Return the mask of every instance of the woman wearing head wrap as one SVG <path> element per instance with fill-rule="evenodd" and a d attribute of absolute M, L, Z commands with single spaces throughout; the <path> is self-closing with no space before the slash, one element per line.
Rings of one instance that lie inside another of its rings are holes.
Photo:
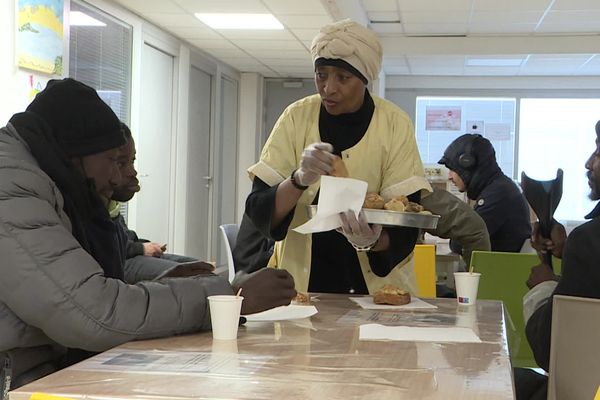
<path fill-rule="evenodd" d="M 343 225 L 341 232 L 333 231 L 304 236 L 291 230 L 307 221 L 306 205 L 317 203 L 321 175 L 330 174 L 336 155 L 342 158 L 351 177 L 368 182 L 368 192 L 379 192 L 386 200 L 399 195 L 407 195 L 418 202 L 422 190 L 429 190 L 415 142 L 413 125 L 406 113 L 390 102 L 370 95 L 366 85 L 377 78 L 381 67 L 382 49 L 376 34 L 354 21 L 345 20 L 323 27 L 313 41 L 311 51 L 315 69 L 315 83 L 318 94 L 300 100 L 289 106 L 279 118 L 262 152 L 260 161 L 248 169 L 253 181 L 253 189 L 246 202 L 246 212 L 263 235 L 278 241 L 270 265 L 289 270 L 294 277 L 298 291 L 345 293 L 372 293 L 386 283 L 392 283 L 414 293 L 416 288 L 411 253 L 417 238 L 417 228 L 384 228 L 367 224 L 362 215 L 356 216 L 351 212 L 342 214 Z"/>

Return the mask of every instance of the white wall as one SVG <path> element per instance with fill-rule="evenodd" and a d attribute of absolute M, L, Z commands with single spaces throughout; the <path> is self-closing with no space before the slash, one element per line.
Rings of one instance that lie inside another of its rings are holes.
<path fill-rule="evenodd" d="M 18 68 L 17 64 L 15 51 L 16 43 L 16 6 L 17 2 L 12 0 L 0 0 L 0 53 L 2 56 L 0 58 L 0 126 L 4 126 L 13 114 L 23 111 L 34 97 L 30 83 L 30 77 L 32 77 L 33 83 L 33 88 L 38 86 L 43 89 L 49 79 L 61 77 L 43 74 Z M 63 61 L 68 62 L 68 52 L 63 57 Z"/>
<path fill-rule="evenodd" d="M 239 122 L 238 158 L 237 219 L 237 223 L 241 223 L 245 207 L 245 200 L 251 190 L 251 182 L 246 171 L 248 167 L 254 164 L 258 159 L 260 148 L 260 134 L 263 121 L 262 115 L 263 101 L 263 79 L 261 75 L 256 73 L 242 73 L 240 83 Z"/>

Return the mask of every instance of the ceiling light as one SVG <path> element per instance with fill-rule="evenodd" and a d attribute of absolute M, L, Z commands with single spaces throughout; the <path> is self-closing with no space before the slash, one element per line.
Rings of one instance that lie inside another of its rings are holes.
<path fill-rule="evenodd" d="M 472 66 L 495 67 L 512 67 L 521 66 L 523 59 L 519 58 L 468 58 L 466 64 L 468 66 Z"/>
<path fill-rule="evenodd" d="M 214 29 L 245 29 L 268 30 L 283 30 L 284 28 L 282 24 L 271 14 L 231 14 L 223 13 L 195 13 L 196 18 L 197 18 L 210 27 Z"/>
<path fill-rule="evenodd" d="M 69 15 L 69 22 L 70 26 L 94 26 L 105 27 L 106 24 L 82 12 L 78 11 L 71 11 Z"/>

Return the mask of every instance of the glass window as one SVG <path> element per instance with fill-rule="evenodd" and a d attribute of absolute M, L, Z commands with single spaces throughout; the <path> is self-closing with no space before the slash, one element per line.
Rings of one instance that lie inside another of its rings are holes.
<path fill-rule="evenodd" d="M 581 221 L 586 214 L 592 210 L 593 204 L 588 198 L 589 188 L 584 164 L 595 149 L 595 125 L 598 119 L 600 104 L 600 99 L 537 99 L 531 98 L 520 100 L 519 148 L 518 163 L 519 176 L 522 170 L 532 178 L 542 180 L 555 179 L 557 167 L 564 170 L 563 183 L 563 195 L 558 208 L 555 213 L 555 218 L 562 221 Z"/>
<path fill-rule="evenodd" d="M 75 12 L 76 16 L 71 18 L 70 37 L 69 76 L 83 82 L 97 90 L 101 98 L 107 102 L 122 121 L 128 123 L 130 118 L 131 86 L 132 54 L 132 27 L 85 3 L 77 1 L 71 1 L 70 6 L 71 13 Z"/>
<path fill-rule="evenodd" d="M 498 164 L 506 175 L 514 178 L 515 115 L 516 105 L 516 98 L 479 98 L 457 97 L 432 97 L 418 96 L 416 102 L 416 116 L 415 127 L 417 144 L 424 164 L 436 164 L 449 144 L 458 137 L 466 133 L 479 133 L 488 138 L 495 148 Z"/>

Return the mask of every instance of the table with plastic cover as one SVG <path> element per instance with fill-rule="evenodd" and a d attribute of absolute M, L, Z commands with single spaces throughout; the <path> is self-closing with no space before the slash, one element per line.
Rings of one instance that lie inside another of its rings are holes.
<path fill-rule="evenodd" d="M 210 332 L 151 340 L 129 342 L 10 392 L 10 400 L 47 400 L 56 396 L 69 399 L 356 399 L 463 399 L 513 399 L 514 392 L 501 302 L 479 300 L 475 306 L 458 306 L 453 299 L 426 299 L 439 308 L 426 310 L 383 311 L 363 310 L 345 295 L 320 294 L 314 304 L 319 312 L 310 318 L 275 322 L 249 322 L 240 328 L 237 341 L 214 341 Z M 359 341 L 359 325 L 373 322 L 375 314 L 392 325 L 450 327 L 471 327 L 482 343 L 450 343 L 418 341 Z"/>

